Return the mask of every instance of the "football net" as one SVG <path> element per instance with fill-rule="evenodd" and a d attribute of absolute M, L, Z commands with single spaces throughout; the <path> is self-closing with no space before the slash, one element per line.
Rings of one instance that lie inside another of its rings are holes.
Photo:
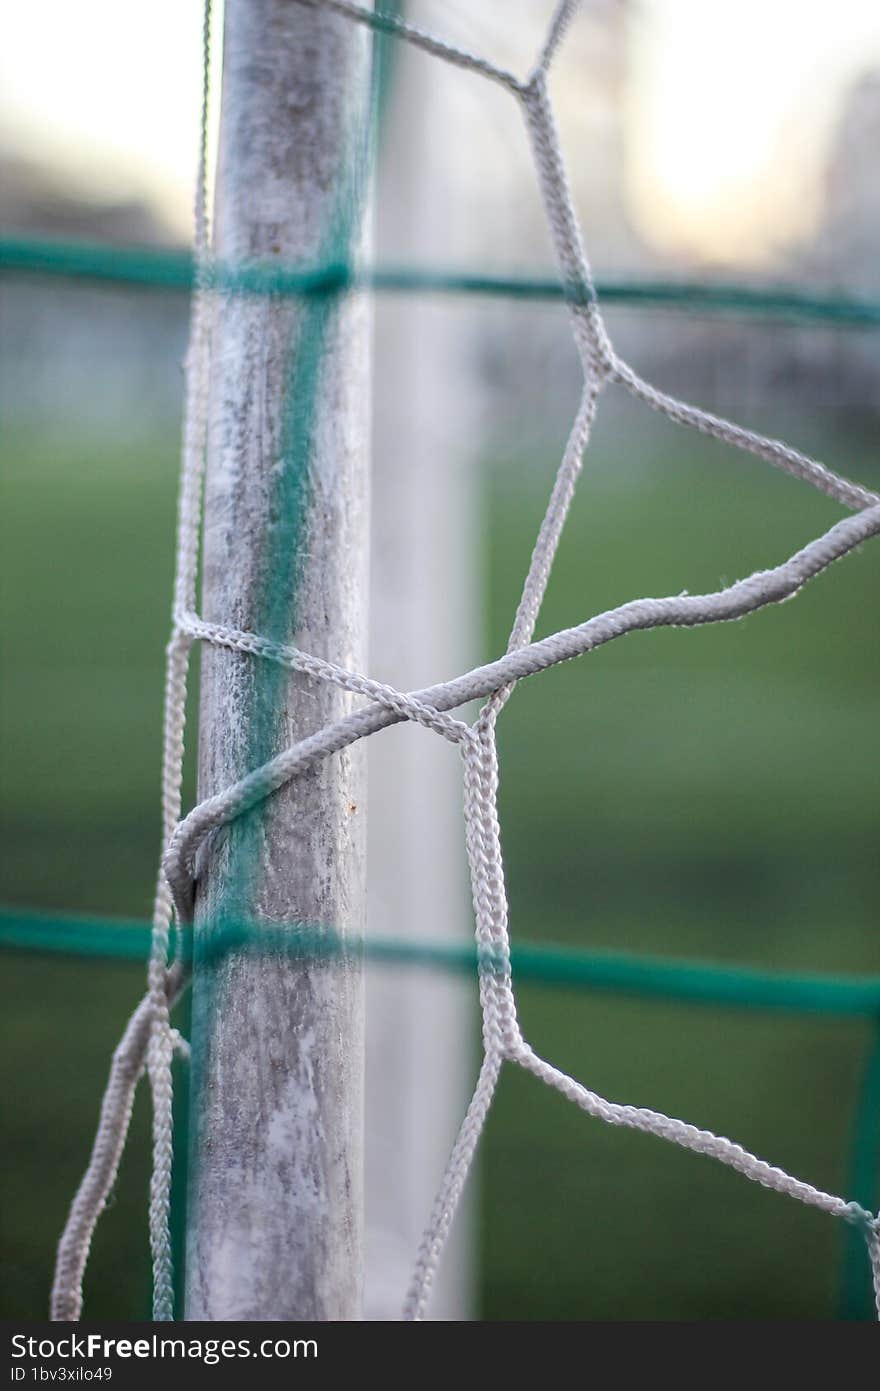
<path fill-rule="evenodd" d="M 292 0 L 333 10 L 347 23 L 367 26 L 503 88 L 522 113 L 563 286 L 566 311 L 582 369 L 580 400 L 529 562 L 505 654 L 486 664 L 419 691 L 400 691 L 327 659 L 234 627 L 205 622 L 197 611 L 197 588 L 207 427 L 212 313 L 224 289 L 213 264 L 207 193 L 210 0 L 206 5 L 200 153 L 195 210 L 196 282 L 191 319 L 172 632 L 168 647 L 162 792 L 163 849 L 157 887 L 147 991 L 115 1051 L 91 1157 L 60 1240 L 51 1305 L 53 1319 L 79 1319 L 82 1309 L 82 1283 L 92 1235 L 116 1178 L 139 1078 L 148 1073 L 153 1102 L 153 1166 L 149 1221 L 156 1320 L 173 1318 L 174 1301 L 170 1206 L 172 1167 L 172 1058 L 187 1046 L 170 1023 L 171 1008 L 190 982 L 191 966 L 180 949 L 169 954 L 172 922 L 184 927 L 193 917 L 198 855 L 210 837 L 320 762 L 395 722 L 410 721 L 455 746 L 461 756 L 465 837 L 473 899 L 482 1038 L 480 1072 L 417 1252 L 408 1291 L 401 1292 L 404 1318 L 423 1318 L 435 1275 L 504 1066 L 521 1067 L 588 1114 L 610 1125 L 640 1131 L 716 1160 L 751 1181 L 857 1227 L 865 1238 L 880 1317 L 880 1218 L 865 1207 L 786 1172 L 723 1136 L 655 1110 L 608 1100 L 537 1054 L 524 1035 L 517 1013 L 498 813 L 497 721 L 518 682 L 636 631 L 727 622 L 794 596 L 800 588 L 880 530 L 880 496 L 794 448 L 685 403 L 654 387 L 618 354 L 606 327 L 571 194 L 549 91 L 550 72 L 579 0 L 558 4 L 531 72 L 522 77 L 398 18 L 346 0 Z M 756 456 L 843 504 L 851 514 L 778 564 L 711 593 L 638 598 L 535 641 L 536 623 L 602 396 L 607 389 L 621 390 L 675 423 Z M 228 649 L 342 688 L 360 699 L 356 710 L 321 728 L 183 815 L 184 718 L 189 660 L 196 642 Z M 473 724 L 454 713 L 474 699 L 483 703 Z"/>

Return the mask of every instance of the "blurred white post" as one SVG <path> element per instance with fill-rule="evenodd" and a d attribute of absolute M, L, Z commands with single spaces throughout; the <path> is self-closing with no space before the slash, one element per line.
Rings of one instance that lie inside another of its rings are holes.
<path fill-rule="evenodd" d="M 284 952 L 231 954 L 213 964 L 197 964 L 193 993 L 192 1141 L 187 1226 L 186 1318 L 215 1320 L 341 1320 L 361 1317 L 363 1144 L 363 990 L 356 944 L 353 956 L 296 960 Z M 368 321 L 363 297 L 325 304 L 228 294 L 218 305 L 212 345 L 211 421 L 206 489 L 203 608 L 206 620 L 262 632 L 349 667 L 361 668 L 366 660 L 369 422 Z M 227 0 L 216 213 L 216 251 L 222 262 L 314 263 L 342 210 L 341 190 L 368 114 L 369 34 L 328 10 L 277 0 Z M 276 794 L 212 842 L 202 867 L 197 906 L 197 942 L 225 920 L 305 926 L 359 940 L 364 916 L 362 749 L 338 754 Z M 202 660 L 199 792 L 205 798 L 240 778 L 258 761 L 306 736 L 352 707 L 347 694 L 240 654 L 206 646 Z"/>
<path fill-rule="evenodd" d="M 474 536 L 477 393 L 468 357 L 466 312 L 435 296 L 383 297 L 376 305 L 370 672 L 406 691 L 467 669 L 475 661 L 478 539 Z M 471 1089 L 476 1055 L 475 984 L 425 971 L 371 966 L 367 972 L 366 1209 L 365 1316 L 374 1319 L 398 1319 L 421 1235 Z M 470 940 L 472 925 L 465 869 L 460 760 L 452 747 L 421 728 L 408 725 L 369 741 L 368 935 L 432 942 Z M 390 101 L 383 124 L 377 199 L 377 258 L 383 263 L 448 264 L 450 205 L 455 206 L 455 166 L 462 153 L 456 137 L 455 79 L 437 62 L 396 45 Z M 437 1319 L 465 1319 L 473 1315 L 472 1233 L 467 1202 L 459 1212 L 427 1316 Z"/>

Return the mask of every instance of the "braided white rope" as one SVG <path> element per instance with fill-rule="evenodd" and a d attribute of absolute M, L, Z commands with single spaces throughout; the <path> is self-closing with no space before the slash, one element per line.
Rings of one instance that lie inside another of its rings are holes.
<path fill-rule="evenodd" d="M 325 7 L 377 31 L 393 35 L 428 53 L 463 69 L 473 71 L 515 92 L 521 91 L 521 84 L 513 74 L 485 59 L 421 29 L 397 16 L 370 9 L 351 0 L 297 0 L 295 2 L 313 7 Z"/>
<path fill-rule="evenodd" d="M 171 1153 L 171 1051 L 178 1041 L 168 1022 L 169 999 L 185 980 L 180 962 L 165 974 L 171 901 L 181 922 L 192 916 L 197 853 L 212 834 L 319 761 L 378 730 L 408 718 L 459 746 L 463 757 L 465 831 L 474 905 L 484 1054 L 475 1088 L 422 1239 L 404 1309 L 406 1319 L 423 1317 L 437 1267 L 505 1061 L 517 1064 L 605 1123 L 638 1129 L 715 1159 L 763 1186 L 862 1227 L 865 1233 L 880 1318 L 880 1219 L 861 1207 L 791 1176 L 723 1137 L 649 1109 L 608 1102 L 539 1057 L 519 1032 L 510 963 L 507 902 L 497 809 L 498 767 L 494 725 L 516 682 L 636 630 L 730 621 L 782 600 L 880 530 L 880 496 L 788 446 L 686 404 L 653 387 L 617 356 L 601 316 L 546 89 L 546 74 L 577 8 L 577 0 L 558 4 L 532 74 L 525 83 L 489 62 L 405 23 L 344 0 L 296 0 L 302 4 L 324 4 L 354 21 L 397 35 L 432 55 L 503 84 L 522 102 L 557 258 L 569 295 L 569 315 L 584 374 L 584 390 L 531 559 L 505 656 L 439 685 L 408 694 L 309 654 L 243 631 L 204 622 L 194 610 L 207 404 L 208 304 L 204 291 L 195 296 L 190 351 L 173 631 L 169 651 L 163 791 L 164 873 L 160 876 L 147 997 L 134 1016 L 116 1053 L 89 1170 L 76 1197 L 59 1251 L 52 1317 L 79 1317 L 81 1282 L 92 1231 L 118 1166 L 136 1081 L 147 1055 L 154 1095 L 154 1168 L 150 1220 L 157 1318 L 171 1318 L 172 1301 L 168 1212 Z M 758 456 L 856 511 L 784 562 L 713 593 L 633 600 L 574 627 L 533 642 L 534 629 L 603 388 L 612 381 L 673 421 Z M 269 660 L 364 696 L 369 703 L 281 753 L 179 820 L 186 668 L 190 646 L 196 639 Z M 203 104 L 196 224 L 200 261 L 209 254 L 205 192 L 206 118 Z M 451 717 L 447 712 L 476 697 L 487 701 L 473 727 Z M 206 5 L 206 68 L 210 12 Z"/>
<path fill-rule="evenodd" d="M 580 5 L 580 0 L 560 0 L 551 21 L 536 64 L 532 73 L 532 80 L 540 73 L 547 71 Z"/>
<path fill-rule="evenodd" d="M 155 1320 L 173 1319 L 173 1294 L 170 1205 L 173 1134 L 172 1062 L 176 1041 L 168 1016 L 175 992 L 169 992 L 167 962 L 173 904 L 169 886 L 160 864 L 155 895 L 147 996 L 132 1018 L 147 1025 L 128 1030 L 115 1056 L 89 1166 L 75 1197 L 59 1246 L 50 1310 L 52 1319 L 79 1318 L 82 1305 L 82 1279 L 95 1223 L 116 1178 L 136 1084 L 144 1068 L 144 1048 L 153 1101 L 152 1145 L 153 1149 L 149 1225 L 153 1270 L 153 1311 Z M 191 608 L 195 604 L 199 549 L 202 482 L 207 432 L 211 320 L 212 304 L 207 287 L 211 237 L 208 207 L 208 131 L 212 0 L 204 0 L 202 23 L 202 81 L 196 183 L 193 214 L 196 287 L 192 303 L 186 368 L 186 394 L 177 531 L 174 610 Z M 167 646 L 162 765 L 162 849 L 163 853 L 181 816 L 186 694 L 192 638 L 175 623 Z M 178 994 L 186 979 L 180 961 L 173 972 Z"/>
<path fill-rule="evenodd" d="M 212 0 L 204 0 L 202 35 L 202 87 L 194 218 L 196 280 L 186 370 L 186 395 L 174 593 L 175 612 L 195 604 L 199 550 L 202 490 L 207 434 L 212 301 L 206 287 L 210 245 L 210 227 L 207 192 L 208 168 L 208 117 Z M 170 1025 L 168 997 L 164 987 L 172 909 L 167 881 L 160 869 L 157 880 L 148 981 L 152 1018 L 147 1063 L 153 1098 L 153 1154 L 149 1214 L 149 1229 L 153 1271 L 153 1318 L 160 1322 L 174 1317 L 173 1270 L 170 1212 L 173 1153 L 173 1097 L 172 1064 L 176 1041 Z M 162 781 L 162 844 L 167 847 L 181 813 L 187 685 L 192 638 L 175 623 L 167 652 Z"/>
<path fill-rule="evenodd" d="M 82 1283 L 94 1229 L 114 1185 L 129 1126 L 136 1085 L 143 1073 L 154 1016 L 153 998 L 148 993 L 134 1012 L 113 1055 L 109 1078 L 102 1102 L 100 1119 L 86 1172 L 73 1201 L 58 1248 L 50 1305 L 51 1319 L 59 1321 L 77 1321 L 82 1313 Z M 185 972 L 176 962 L 166 975 L 165 987 L 168 1006 L 173 1004 L 185 986 Z"/>
<path fill-rule="evenodd" d="M 669 626 L 690 627 L 738 619 L 763 607 L 791 598 L 804 584 L 880 530 L 880 504 L 842 520 L 783 563 L 707 595 L 683 595 L 634 600 L 598 615 L 582 624 L 509 651 L 505 656 L 446 682 L 406 695 L 349 672 L 345 681 L 350 690 L 363 686 L 387 692 L 381 703 L 376 701 L 326 726 L 194 808 L 176 827 L 165 856 L 165 871 L 182 921 L 191 918 L 195 856 L 210 833 L 234 820 L 325 757 L 406 717 L 423 724 L 462 703 L 499 693 L 516 681 L 585 654 L 631 632 Z M 251 651 L 286 665 L 301 667 L 302 653 L 234 630 L 223 630 L 223 645 Z M 462 733 L 468 727 L 456 725 L 456 733 L 442 731 L 455 742 L 466 744 Z"/>

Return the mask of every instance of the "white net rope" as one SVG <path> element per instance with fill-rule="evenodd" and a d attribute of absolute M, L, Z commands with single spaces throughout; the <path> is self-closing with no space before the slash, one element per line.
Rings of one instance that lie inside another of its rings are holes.
<path fill-rule="evenodd" d="M 203 100 L 195 217 L 197 272 L 189 350 L 172 636 L 168 647 L 163 774 L 163 852 L 157 889 L 148 988 L 114 1055 L 92 1153 L 59 1245 L 51 1307 L 53 1319 L 78 1319 L 82 1309 L 82 1281 L 94 1227 L 116 1178 L 138 1078 L 147 1069 L 153 1095 L 153 1173 L 149 1206 L 156 1320 L 173 1318 L 172 1258 L 169 1219 L 172 1154 L 172 1055 L 184 1046 L 170 1025 L 169 1010 L 188 982 L 183 961 L 168 962 L 170 922 L 193 919 L 196 853 L 210 835 L 325 758 L 395 722 L 411 720 L 458 746 L 463 762 L 465 832 L 475 915 L 483 1052 L 478 1078 L 423 1236 L 402 1311 L 408 1320 L 424 1317 L 439 1261 L 504 1064 L 519 1065 L 586 1112 L 612 1125 L 643 1131 L 714 1159 L 757 1183 L 857 1226 L 865 1235 L 880 1318 L 880 1216 L 772 1166 L 727 1138 L 650 1109 L 608 1101 L 540 1057 L 521 1034 L 512 980 L 506 891 L 497 808 L 496 720 L 519 680 L 634 631 L 729 621 L 791 596 L 835 561 L 880 531 L 880 496 L 782 442 L 760 435 L 677 400 L 650 385 L 619 357 L 606 331 L 573 204 L 547 87 L 552 62 L 579 1 L 565 0 L 556 7 L 536 64 L 525 80 L 403 21 L 345 0 L 295 0 L 298 4 L 321 5 L 504 86 L 522 108 L 552 239 L 568 296 L 567 312 L 583 371 L 582 395 L 528 569 L 506 653 L 493 662 L 421 691 L 405 693 L 306 652 L 233 628 L 205 623 L 195 610 L 207 413 L 212 291 L 207 291 L 210 242 L 206 192 L 208 61 L 211 7 L 205 0 Z M 779 565 L 708 594 L 637 599 L 535 642 L 535 625 L 603 390 L 615 384 L 673 421 L 749 452 L 819 489 L 853 512 Z M 298 742 L 180 819 L 188 656 L 196 640 L 245 653 L 338 685 L 367 699 L 365 705 Z M 486 701 L 472 726 L 449 713 L 475 697 Z"/>

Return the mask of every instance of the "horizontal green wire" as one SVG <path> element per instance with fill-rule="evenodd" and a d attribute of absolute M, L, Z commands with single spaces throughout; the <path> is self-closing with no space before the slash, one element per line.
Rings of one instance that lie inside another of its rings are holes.
<path fill-rule="evenodd" d="M 615 953 L 578 951 L 532 945 L 517 945 L 511 954 L 516 979 L 551 986 L 609 991 L 677 1001 L 852 1016 L 880 1017 L 880 977 L 868 977 L 770 973 L 751 969 Z M 143 961 L 149 949 L 150 929 L 145 923 L 108 919 L 68 918 L 24 910 L 0 910 L 0 949 Z M 338 936 L 302 927 L 243 929 L 224 927 L 207 938 L 208 947 L 198 946 L 199 962 L 233 950 L 254 949 L 295 955 L 338 955 L 346 949 Z M 379 938 L 369 940 L 363 948 L 367 959 L 380 963 L 434 968 L 453 973 L 472 974 L 478 961 L 475 947 L 469 945 L 429 944 Z M 191 944 L 191 930 L 185 930 L 187 951 Z"/>
<path fill-rule="evenodd" d="M 530 300 L 590 299 L 587 287 L 566 287 L 553 278 L 507 277 L 417 268 L 374 267 L 352 272 L 335 265 L 307 268 L 265 264 L 234 267 L 215 264 L 209 273 L 209 283 L 215 288 L 242 293 L 309 296 L 335 293 L 352 286 L 384 292 L 462 294 Z M 597 294 L 609 303 L 663 306 L 705 313 L 728 312 L 816 321 L 862 328 L 880 326 L 880 303 L 832 295 L 819 296 L 784 288 L 754 288 L 738 285 L 656 281 L 611 281 L 599 283 Z M 97 244 L 0 237 L 0 272 L 50 275 L 101 282 L 177 290 L 190 289 L 195 269 L 189 252 L 160 248 L 128 248 Z"/>

